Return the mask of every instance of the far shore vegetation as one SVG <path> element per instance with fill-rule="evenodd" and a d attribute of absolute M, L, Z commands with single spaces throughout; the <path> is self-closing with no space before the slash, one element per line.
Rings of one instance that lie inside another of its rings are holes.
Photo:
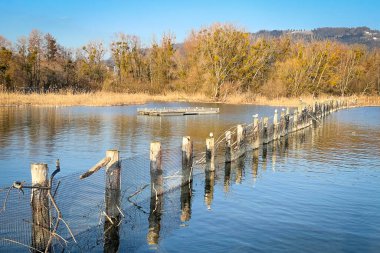
<path fill-rule="evenodd" d="M 270 105 L 296 105 L 300 99 L 311 101 L 330 97 L 357 96 L 363 105 L 379 104 L 380 84 L 380 48 L 370 48 L 357 44 L 349 45 L 334 41 L 313 39 L 308 40 L 285 36 L 278 38 L 254 38 L 245 30 L 229 24 L 216 24 L 196 31 L 192 31 L 182 44 L 175 44 L 175 34 L 163 34 L 159 41 L 152 40 L 151 45 L 143 46 L 138 36 L 117 33 L 109 46 L 99 42 L 90 42 L 79 49 L 69 49 L 62 46 L 51 34 L 33 30 L 28 37 L 20 37 L 17 42 L 12 43 L 0 35 L 0 105 L 119 105 L 144 103 L 150 101 L 179 101 L 204 102 L 248 103 Z M 106 51 L 110 57 L 105 60 Z"/>
<path fill-rule="evenodd" d="M 103 92 L 81 93 L 64 92 L 56 93 L 32 93 L 28 94 L 20 93 L 12 93 L 0 92 L 0 106 L 27 106 L 31 105 L 36 106 L 109 106 L 132 105 L 144 104 L 150 102 L 190 102 L 213 103 L 219 103 L 211 97 L 201 93 L 196 93 L 191 95 L 181 92 L 173 92 L 157 95 L 153 95 L 145 93 L 125 93 Z M 290 107 L 297 106 L 302 102 L 308 104 L 312 104 L 317 101 L 319 102 L 331 99 L 340 99 L 340 97 L 322 95 L 317 98 L 312 96 L 290 97 L 284 97 L 270 98 L 262 96 L 247 96 L 247 94 L 235 94 L 229 96 L 222 102 L 229 104 L 249 104 L 275 106 L 288 106 Z M 380 96 L 358 96 L 354 95 L 343 98 L 352 101 L 357 101 L 357 106 L 380 106 Z"/>

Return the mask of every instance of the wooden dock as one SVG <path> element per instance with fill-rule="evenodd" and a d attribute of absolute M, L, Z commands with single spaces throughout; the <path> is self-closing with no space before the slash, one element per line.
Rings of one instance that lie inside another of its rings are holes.
<path fill-rule="evenodd" d="M 219 112 L 219 108 L 212 108 L 198 107 L 178 108 L 167 108 L 163 107 L 165 108 L 143 108 L 137 109 L 137 111 L 139 115 L 158 116 L 176 116 L 193 115 L 214 114 L 220 113 Z"/>

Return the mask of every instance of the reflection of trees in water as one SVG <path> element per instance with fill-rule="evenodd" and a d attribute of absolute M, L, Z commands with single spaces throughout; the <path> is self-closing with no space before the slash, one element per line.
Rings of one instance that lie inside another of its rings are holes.
<path fill-rule="evenodd" d="M 26 143 L 30 145 L 39 147 L 41 144 L 46 146 L 49 153 L 52 151 L 59 141 L 56 135 L 63 135 L 65 138 L 68 135 L 74 135 L 79 138 L 83 132 L 91 136 L 102 135 L 102 128 L 101 117 L 92 115 L 93 116 L 83 117 L 78 114 L 74 117 L 63 108 L 51 107 L 44 108 L 28 107 L 17 108 L 11 107 L 5 107 L 0 110 L 0 134 L 3 138 L 0 144 L 1 147 L 5 147 L 13 140 L 23 140 L 17 145 L 23 146 L 25 145 L 24 140 L 26 134 L 28 138 Z M 33 156 L 33 149 L 30 149 Z"/>

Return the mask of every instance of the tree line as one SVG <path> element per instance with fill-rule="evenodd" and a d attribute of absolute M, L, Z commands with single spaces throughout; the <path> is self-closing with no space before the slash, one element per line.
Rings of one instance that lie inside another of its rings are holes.
<path fill-rule="evenodd" d="M 278 38 L 254 38 L 244 30 L 229 24 L 214 24 L 214 25 L 191 32 L 183 44 L 175 44 L 175 36 L 171 34 L 164 34 L 157 43 L 154 39 L 149 46 L 143 46 L 138 36 L 120 33 L 115 36 L 108 48 L 101 42 L 91 42 L 79 49 L 68 49 L 59 44 L 51 34 L 43 34 L 35 29 L 26 37 L 22 37 L 13 44 L 0 35 L 0 89 L 7 92 L 58 92 L 63 91 L 82 92 L 107 91 L 136 93 L 143 92 L 154 94 L 175 91 L 190 93 L 202 92 L 217 100 L 224 100 L 228 95 L 240 93 L 254 96 L 259 94 L 270 97 L 330 94 L 337 95 L 362 94 L 380 94 L 380 49 L 368 49 L 362 45 L 350 45 L 328 40 L 318 40 L 308 41 L 292 38 L 285 35 Z M 107 49 L 112 59 L 105 60 Z"/>

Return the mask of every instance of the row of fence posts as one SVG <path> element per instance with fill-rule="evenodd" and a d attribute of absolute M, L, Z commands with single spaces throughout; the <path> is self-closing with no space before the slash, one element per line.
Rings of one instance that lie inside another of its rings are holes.
<path fill-rule="evenodd" d="M 240 124 L 236 126 L 236 148 L 233 147 L 231 131 L 225 131 L 225 152 L 226 174 L 231 162 L 243 155 L 248 149 L 257 150 L 262 145 L 266 145 L 289 134 L 310 126 L 332 112 L 348 107 L 347 101 L 331 101 L 324 103 L 316 103 L 312 106 L 302 105 L 294 109 L 292 125 L 289 108 L 281 111 L 279 121 L 277 109 L 274 113 L 273 124 L 269 125 L 269 117 L 263 117 L 261 130 L 258 114 L 253 115 L 252 132 L 248 141 L 245 127 Z M 120 204 L 121 192 L 121 170 L 118 150 L 108 150 L 105 157 L 80 177 L 84 179 L 105 166 L 105 193 L 104 252 L 117 252 L 119 245 L 119 223 L 123 215 Z M 51 236 L 50 206 L 46 188 L 48 184 L 48 165 L 41 163 L 35 163 L 31 165 L 32 185 L 31 198 L 32 218 L 32 246 L 35 252 L 50 252 L 49 240 Z M 157 244 L 160 232 L 160 225 L 164 188 L 161 144 L 153 141 L 150 145 L 150 176 L 151 180 L 150 187 L 151 194 L 150 203 L 149 228 L 147 236 L 147 244 Z M 193 145 L 189 136 L 184 136 L 182 142 L 182 170 L 181 193 L 181 221 L 189 221 L 191 214 L 191 206 L 193 171 Z M 213 190 L 215 178 L 215 146 L 213 134 L 206 139 L 205 166 L 205 202 L 209 208 L 213 198 Z"/>

